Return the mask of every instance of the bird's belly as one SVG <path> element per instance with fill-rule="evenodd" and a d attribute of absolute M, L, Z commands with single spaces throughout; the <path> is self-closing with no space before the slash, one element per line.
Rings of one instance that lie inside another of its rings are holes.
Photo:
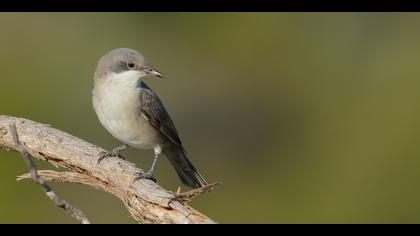
<path fill-rule="evenodd" d="M 159 141 L 159 136 L 156 130 L 148 124 L 142 120 L 141 121 L 142 117 L 134 118 L 128 120 L 122 116 L 120 117 L 116 117 L 113 119 L 107 119 L 103 124 L 106 129 L 116 138 L 122 142 L 128 145 L 136 148 L 147 149 L 153 149 Z M 137 122 L 133 122 L 134 119 Z"/>
<path fill-rule="evenodd" d="M 145 119 L 138 114 L 139 96 L 138 92 L 134 89 L 107 89 L 107 94 L 98 94 L 93 99 L 93 105 L 100 122 L 109 133 L 123 143 L 136 148 L 147 149 L 152 149 L 160 143 L 160 133 L 152 127 Z"/>

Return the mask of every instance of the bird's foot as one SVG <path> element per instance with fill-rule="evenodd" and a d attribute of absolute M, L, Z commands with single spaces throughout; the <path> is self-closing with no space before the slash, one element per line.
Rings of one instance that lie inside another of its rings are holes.
<path fill-rule="evenodd" d="M 97 162 L 99 165 L 101 161 L 102 162 L 105 159 L 111 157 L 117 157 L 122 159 L 124 160 L 126 159 L 119 154 L 119 153 L 121 150 L 120 151 L 117 147 L 115 150 L 114 148 L 111 152 L 107 151 L 102 151 L 99 153 Z"/>
<path fill-rule="evenodd" d="M 152 174 L 150 171 L 146 173 L 142 172 L 139 172 L 135 174 L 133 182 L 134 183 L 139 180 L 142 179 L 148 179 L 156 183 L 157 181 L 155 177 L 153 176 L 153 172 Z"/>

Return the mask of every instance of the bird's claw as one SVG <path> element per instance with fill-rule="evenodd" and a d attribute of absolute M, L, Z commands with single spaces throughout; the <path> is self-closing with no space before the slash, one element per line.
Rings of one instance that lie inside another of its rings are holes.
<path fill-rule="evenodd" d="M 153 177 L 152 173 L 148 172 L 147 173 L 141 172 L 137 172 L 139 173 L 136 173 L 134 177 L 133 182 L 134 183 L 139 180 L 142 179 L 147 179 L 152 181 L 156 183 L 157 181 L 155 177 Z"/>
<path fill-rule="evenodd" d="M 125 160 L 125 158 L 120 155 L 117 151 L 113 150 L 111 152 L 107 151 L 102 151 L 99 153 L 97 162 L 99 165 L 101 161 L 102 162 L 105 159 L 111 157 L 117 157 L 122 159 Z"/>

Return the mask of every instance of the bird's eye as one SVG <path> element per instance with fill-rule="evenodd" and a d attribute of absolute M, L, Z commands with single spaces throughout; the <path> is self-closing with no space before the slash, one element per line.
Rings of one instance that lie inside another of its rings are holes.
<path fill-rule="evenodd" d="M 127 66 L 129 69 L 134 69 L 135 68 L 135 64 L 133 62 L 129 62 L 128 61 Z"/>

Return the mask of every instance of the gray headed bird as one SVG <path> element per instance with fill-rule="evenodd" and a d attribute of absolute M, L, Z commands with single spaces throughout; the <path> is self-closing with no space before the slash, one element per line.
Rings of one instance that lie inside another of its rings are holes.
<path fill-rule="evenodd" d="M 98 163 L 107 157 L 114 156 L 121 157 L 119 153 L 129 147 L 154 150 L 154 159 L 150 170 L 143 176 L 137 176 L 135 180 L 143 177 L 156 181 L 154 177 L 157 162 L 162 153 L 166 156 L 175 169 L 182 182 L 189 187 L 198 188 L 208 184 L 188 159 L 174 124 L 158 96 L 144 83 L 143 78 L 150 75 L 163 79 L 163 75 L 153 68 L 145 59 L 142 54 L 132 49 L 120 48 L 109 52 L 99 60 L 94 76 L 94 87 L 92 92 L 93 106 L 102 126 L 114 137 L 124 144 L 114 149 L 110 152 L 102 152 L 99 157 Z"/>

